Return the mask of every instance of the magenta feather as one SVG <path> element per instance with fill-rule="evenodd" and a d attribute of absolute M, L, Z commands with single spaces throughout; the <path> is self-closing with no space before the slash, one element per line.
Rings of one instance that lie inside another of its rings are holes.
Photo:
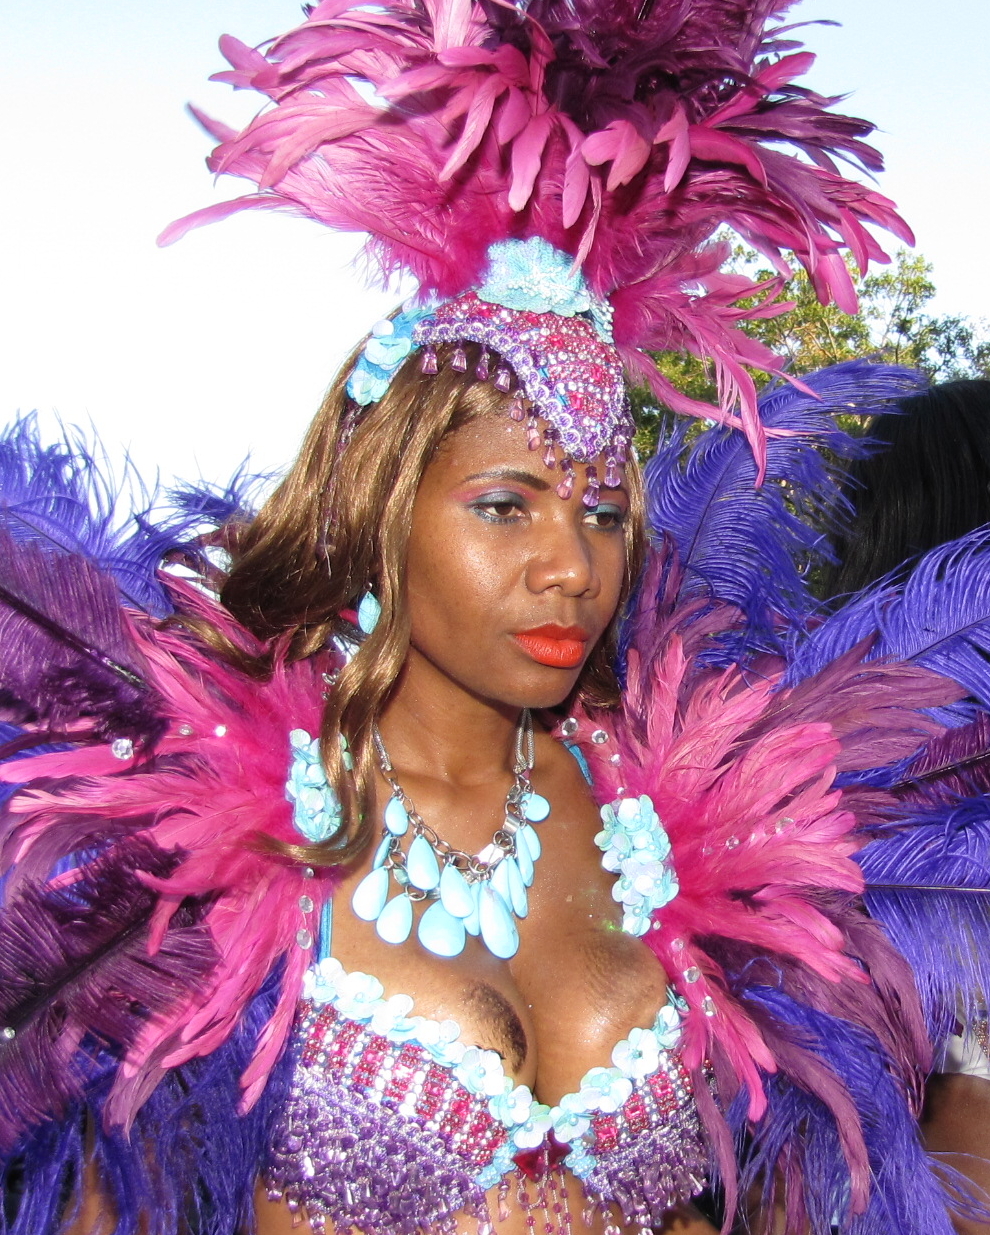
<path fill-rule="evenodd" d="M 646 13 L 638 0 L 531 0 L 527 5 L 473 0 L 389 0 L 380 6 L 319 4 L 295 30 L 256 50 L 227 37 L 220 44 L 232 67 L 217 79 L 262 93 L 272 104 L 237 136 L 207 121 L 220 142 L 210 162 L 214 171 L 251 179 L 261 192 L 208 208 L 166 229 L 161 243 L 241 209 L 282 208 L 343 230 L 364 231 L 385 279 L 400 270 L 415 274 L 424 295 L 456 296 L 479 281 L 489 245 L 505 238 L 539 235 L 576 256 L 594 290 L 615 301 L 615 338 L 632 373 L 678 410 L 711 416 L 712 408 L 677 397 L 642 353 L 682 348 L 713 362 L 720 387 L 719 420 L 743 428 L 759 454 L 763 440 L 748 366 L 779 374 L 779 360 L 737 328 L 740 321 L 784 309 L 767 305 L 780 285 L 726 284 L 717 274 L 726 250 L 705 247 L 719 226 L 730 226 L 786 275 L 788 251 L 808 270 L 821 299 L 855 312 L 855 292 L 840 252 L 848 247 L 861 265 L 885 258 L 864 223 L 911 236 L 885 197 L 837 173 L 837 159 L 876 172 L 881 158 L 864 140 L 873 126 L 829 110 L 835 102 L 795 83 L 813 62 L 774 21 L 791 6 L 784 0 L 708 0 L 701 4 L 657 0 Z M 378 96 L 370 103 L 353 82 L 364 81 Z"/>
<path fill-rule="evenodd" d="M 168 945 L 174 915 L 185 900 L 209 899 L 202 926 L 219 959 L 209 975 L 166 1012 L 149 1019 L 129 1047 L 107 1103 L 108 1117 L 126 1126 L 165 1070 L 210 1053 L 228 1039 L 249 1002 L 277 963 L 284 963 L 282 993 L 243 1079 L 245 1107 L 254 1103 L 286 1041 L 303 972 L 312 955 L 295 940 L 299 929 L 315 929 L 316 914 L 333 881 L 323 876 L 308 882 L 315 909 L 306 916 L 298 909 L 302 878 L 295 865 L 258 847 L 259 836 L 295 844 L 291 807 L 283 792 L 290 762 L 288 732 L 297 727 L 318 734 L 323 702 L 323 673 L 333 665 L 329 653 L 291 666 L 279 663 L 263 685 L 218 662 L 179 632 L 137 628 L 137 640 L 167 725 L 151 760 L 128 770 L 105 744 L 32 757 L 28 771 L 37 779 L 9 799 L 7 854 L 24 866 L 38 845 L 46 852 L 51 829 L 68 819 L 77 836 L 111 821 L 182 857 L 171 872 L 143 879 L 157 895 L 149 926 L 149 956 Z M 248 637 L 207 598 L 177 581 L 174 586 L 184 609 L 208 617 L 241 643 Z M 17 761 L 0 766 L 0 780 L 23 781 L 25 768 Z"/>
<path fill-rule="evenodd" d="M 738 1100 L 746 1119 L 760 1119 L 773 1085 L 790 1083 L 817 1093 L 835 1119 L 847 1161 L 853 1208 L 863 1213 L 869 1203 L 872 1162 L 845 1079 L 751 1001 L 749 987 L 767 982 L 816 1012 L 851 1022 L 872 1036 L 906 1098 L 918 1106 L 921 1078 L 931 1056 L 911 969 L 861 911 L 863 876 L 853 857 L 865 841 L 864 831 L 897 807 L 893 794 L 837 786 L 838 769 L 854 771 L 908 756 L 942 728 L 916 709 L 941 705 L 959 696 L 956 684 L 914 667 L 863 663 L 861 647 L 790 692 L 779 688 L 783 663 L 758 676 L 735 669 L 712 671 L 697 660 L 711 630 L 724 630 L 732 611 L 697 602 L 669 615 L 663 603 L 680 585 L 669 559 L 659 556 L 651 563 L 628 655 L 627 710 L 620 719 L 596 713 L 584 720 L 575 736 L 592 767 L 598 799 L 645 793 L 654 800 L 671 841 L 680 892 L 656 917 L 646 938 L 691 1010 L 684 1042 L 689 1067 L 712 1059 L 723 1104 Z M 600 726 L 613 740 L 603 745 L 587 739 Z"/>
<path fill-rule="evenodd" d="M 971 723 L 950 729 L 930 740 L 907 766 L 895 790 L 899 796 L 915 801 L 944 803 L 990 792 L 990 713 L 981 710 Z"/>
<path fill-rule="evenodd" d="M 62 1116 L 92 1079 L 101 1049 L 122 1055 L 133 1047 L 147 1023 L 166 1018 L 185 1002 L 188 990 L 206 981 L 218 958 L 208 933 L 199 924 L 200 910 L 183 906 L 161 947 L 150 955 L 148 945 L 150 922 L 156 898 L 146 885 L 149 877 L 167 878 L 180 859 L 137 837 L 92 860 L 75 881 L 28 882 L 8 899 L 0 917 L 4 946 L 0 956 L 0 1022 L 8 1031 L 0 1040 L 0 1155 L 11 1150 L 33 1125 Z"/>

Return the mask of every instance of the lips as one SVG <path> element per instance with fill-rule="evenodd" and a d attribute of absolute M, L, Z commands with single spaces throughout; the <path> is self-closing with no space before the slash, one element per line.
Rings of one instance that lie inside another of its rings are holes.
<path fill-rule="evenodd" d="M 563 626 L 551 623 L 516 634 L 513 638 L 533 660 L 544 665 L 565 669 L 573 669 L 582 663 L 589 635 L 583 628 L 576 626 Z"/>

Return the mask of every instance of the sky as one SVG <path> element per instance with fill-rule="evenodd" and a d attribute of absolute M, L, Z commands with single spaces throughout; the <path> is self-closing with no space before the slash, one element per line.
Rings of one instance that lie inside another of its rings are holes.
<path fill-rule="evenodd" d="M 233 125 L 246 123 L 260 100 L 206 79 L 225 65 L 215 43 L 225 31 L 252 45 L 297 23 L 300 7 L 292 0 L 82 0 L 52 9 L 18 0 L 0 0 L 0 116 L 4 117 L 4 188 L 0 195 L 0 410 L 4 418 L 36 408 L 49 429 L 55 418 L 97 430 L 113 460 L 129 454 L 144 476 L 226 479 L 248 454 L 258 471 L 286 466 L 339 363 L 363 333 L 401 298 L 401 292 L 368 291 L 356 263 L 359 243 L 302 220 L 266 214 L 244 215 L 196 232 L 168 250 L 157 249 L 154 237 L 172 219 L 243 190 L 241 181 L 213 184 L 202 162 L 212 144 L 183 110 L 187 100 Z M 986 202 L 990 199 L 990 4 L 976 0 L 803 0 L 792 11 L 793 20 L 836 19 L 842 27 L 809 26 L 801 37 L 820 58 L 806 82 L 825 94 L 849 93 L 843 110 L 872 119 L 889 168 L 879 183 L 914 227 L 920 251 L 935 265 L 936 311 L 990 319 Z"/>

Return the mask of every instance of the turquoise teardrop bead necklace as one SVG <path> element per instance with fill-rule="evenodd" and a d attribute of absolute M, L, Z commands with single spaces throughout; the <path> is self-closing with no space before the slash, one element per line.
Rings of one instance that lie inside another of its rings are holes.
<path fill-rule="evenodd" d="M 417 936 L 422 945 L 436 955 L 448 957 L 462 953 L 468 933 L 479 937 L 493 955 L 507 960 L 517 952 L 519 941 L 516 919 L 528 915 L 528 890 L 542 846 L 533 825 L 547 818 L 551 804 L 531 788 L 530 777 L 536 756 L 532 714 L 524 708 L 516 732 L 512 785 L 506 797 L 504 819 L 489 845 L 474 855 L 454 848 L 425 823 L 399 783 L 379 732 L 373 735 L 382 772 L 392 792 L 383 814 L 383 832 L 370 873 L 362 879 L 353 893 L 352 908 L 359 918 L 376 924 L 376 931 L 384 941 L 400 945 L 408 939 L 413 927 L 413 901 L 432 901 L 418 921 Z M 389 899 L 393 883 L 399 891 Z"/>

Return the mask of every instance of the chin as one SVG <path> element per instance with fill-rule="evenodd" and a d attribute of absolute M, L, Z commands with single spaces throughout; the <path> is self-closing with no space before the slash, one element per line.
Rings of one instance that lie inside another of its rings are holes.
<path fill-rule="evenodd" d="M 558 707 L 572 695 L 581 676 L 580 671 L 567 671 L 544 669 L 539 675 L 540 680 L 534 680 L 516 690 L 507 693 L 502 702 L 518 707 L 527 707 L 534 711 Z"/>

